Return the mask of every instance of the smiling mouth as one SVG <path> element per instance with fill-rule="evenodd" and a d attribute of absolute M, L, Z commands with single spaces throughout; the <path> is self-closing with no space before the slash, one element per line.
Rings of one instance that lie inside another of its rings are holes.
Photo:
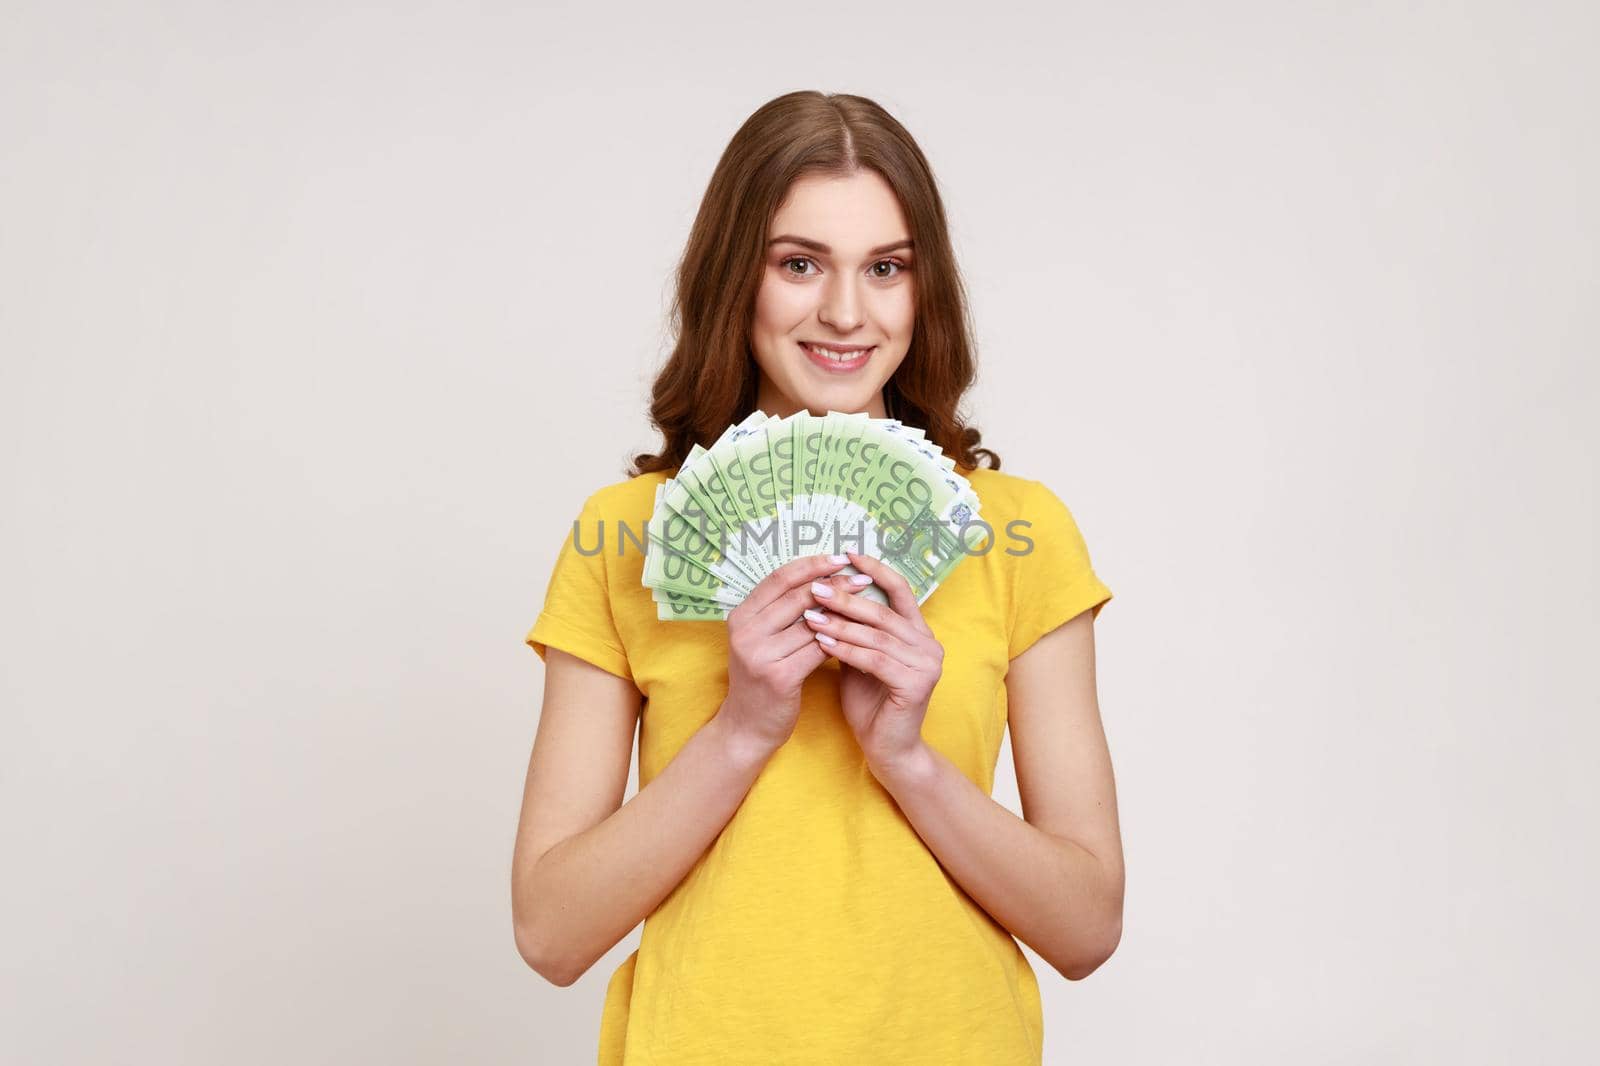
<path fill-rule="evenodd" d="M 842 350 L 817 345 L 807 342 L 798 342 L 811 361 L 829 371 L 844 371 L 856 369 L 866 364 L 877 346 L 854 347 Z"/>

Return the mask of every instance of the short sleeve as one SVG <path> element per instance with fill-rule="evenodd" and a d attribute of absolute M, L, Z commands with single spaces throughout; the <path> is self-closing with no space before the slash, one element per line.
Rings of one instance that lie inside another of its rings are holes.
<path fill-rule="evenodd" d="M 1042 636 L 1086 610 L 1092 609 L 1096 618 L 1104 604 L 1111 599 L 1111 591 L 1093 571 L 1086 544 L 1070 511 L 1048 486 L 1033 480 L 1024 492 L 1013 535 L 1005 549 L 1016 554 L 1013 567 L 1011 621 L 1008 656 L 1014 660 Z"/>
<path fill-rule="evenodd" d="M 524 640 L 544 661 L 548 647 L 558 648 L 625 679 L 633 680 L 628 659 L 612 613 L 604 545 L 613 533 L 593 495 L 583 504 L 576 521 L 568 527 L 547 587 L 543 608 Z"/>

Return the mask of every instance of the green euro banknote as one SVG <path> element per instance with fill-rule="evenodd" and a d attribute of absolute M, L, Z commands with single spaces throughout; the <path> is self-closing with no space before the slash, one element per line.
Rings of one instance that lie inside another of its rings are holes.
<path fill-rule="evenodd" d="M 833 411 L 820 416 L 804 411 L 778 419 L 757 411 L 723 432 L 709 449 L 696 445 L 674 475 L 658 487 L 647 532 L 642 584 L 651 589 L 660 620 L 722 620 L 769 574 L 797 556 L 851 551 L 881 559 L 904 577 L 921 605 L 968 554 L 967 526 L 979 521 L 980 502 L 970 483 L 920 429 L 893 420 Z M 857 593 L 887 604 L 887 596 L 874 584 Z"/>

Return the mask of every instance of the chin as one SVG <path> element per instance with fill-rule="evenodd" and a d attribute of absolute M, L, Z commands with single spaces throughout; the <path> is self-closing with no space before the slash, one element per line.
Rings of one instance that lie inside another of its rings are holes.
<path fill-rule="evenodd" d="M 881 392 L 881 387 L 863 391 L 858 385 L 850 388 L 826 389 L 812 389 L 802 393 L 800 402 L 815 413 L 822 414 L 829 410 L 848 412 L 865 410 Z"/>

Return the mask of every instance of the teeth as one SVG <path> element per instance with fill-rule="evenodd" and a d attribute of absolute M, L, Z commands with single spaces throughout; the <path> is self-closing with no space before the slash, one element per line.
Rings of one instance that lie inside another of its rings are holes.
<path fill-rule="evenodd" d="M 836 362 L 840 362 L 852 360 L 871 350 L 865 349 L 842 353 L 837 352 L 810 344 L 805 344 L 808 350 L 818 355 Z"/>

